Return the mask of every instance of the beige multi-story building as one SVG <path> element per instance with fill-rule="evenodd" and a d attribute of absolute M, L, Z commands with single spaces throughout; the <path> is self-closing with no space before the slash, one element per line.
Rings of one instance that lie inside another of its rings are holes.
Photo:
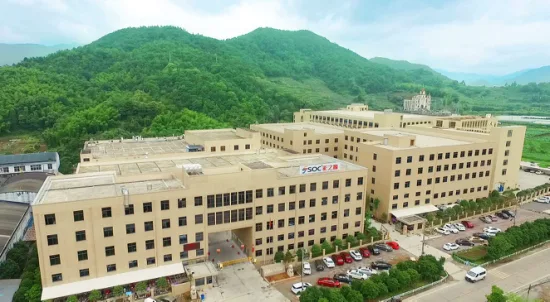
<path fill-rule="evenodd" d="M 103 160 L 80 162 L 77 174 L 49 177 L 35 199 L 33 209 L 43 289 L 43 300 L 171 275 L 184 274 L 186 263 L 214 257 L 216 251 L 211 251 L 209 237 L 220 232 L 232 231 L 244 245 L 243 250 L 245 254 L 259 259 L 272 258 L 277 251 L 294 250 L 362 231 L 367 177 L 367 169 L 356 164 L 320 154 L 293 154 L 280 150 L 234 150 L 225 154 L 218 152 L 194 152 L 174 154 L 160 151 L 136 158 L 132 155 L 121 157 L 118 151 L 110 159 L 105 152 Z M 212 283 L 212 279 L 205 278 L 196 285 Z"/>
<path fill-rule="evenodd" d="M 418 95 L 413 96 L 413 98 L 409 100 L 407 100 L 407 99 L 403 101 L 403 107 L 405 111 L 416 112 L 430 111 L 431 109 L 431 95 L 426 93 L 425 89 L 422 89 Z"/>

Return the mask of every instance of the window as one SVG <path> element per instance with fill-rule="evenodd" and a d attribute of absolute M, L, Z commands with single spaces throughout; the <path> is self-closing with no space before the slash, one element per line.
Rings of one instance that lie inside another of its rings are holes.
<path fill-rule="evenodd" d="M 406 169 L 406 175 L 409 176 L 410 176 L 412 172 L 411 169 Z"/>
<path fill-rule="evenodd" d="M 431 161 L 433 161 L 435 159 L 435 155 L 434 154 L 430 154 L 429 159 Z"/>
<path fill-rule="evenodd" d="M 443 153 L 438 153 L 438 160 L 442 160 L 443 158 Z"/>
<path fill-rule="evenodd" d="M 417 181 L 416 185 L 419 186 L 423 185 L 422 184 L 422 180 L 420 179 L 418 180 Z"/>
<path fill-rule="evenodd" d="M 352 182 L 351 183 L 351 179 L 346 179 L 345 181 L 345 185 L 346 187 L 350 187 Z"/>
<path fill-rule="evenodd" d="M 321 205 L 325 206 L 326 205 L 328 204 L 328 198 L 326 197 L 322 197 L 322 200 Z"/>
<path fill-rule="evenodd" d="M 339 188 L 339 180 L 334 180 L 333 183 L 333 188 Z"/>
<path fill-rule="evenodd" d="M 146 221 L 148 222 L 144 222 L 144 229 L 147 233 L 147 231 L 152 231 L 154 228 L 153 221 Z"/>
<path fill-rule="evenodd" d="M 263 189 L 257 189 L 256 192 L 256 198 L 262 198 L 263 196 Z"/>
<path fill-rule="evenodd" d="M 60 256 L 58 253 L 57 255 L 53 255 L 49 256 L 50 260 L 50 264 L 51 266 L 58 265 L 61 263 L 60 260 Z"/>
<path fill-rule="evenodd" d="M 83 231 L 79 231 L 75 232 L 76 239 L 77 243 L 79 241 L 85 241 L 86 239 L 86 234 L 84 230 Z"/>
<path fill-rule="evenodd" d="M 404 208 L 408 207 L 408 202 L 404 202 L 403 205 Z"/>
<path fill-rule="evenodd" d="M 113 235 L 113 227 L 104 227 L 103 229 L 104 237 L 112 237 Z"/>
<path fill-rule="evenodd" d="M 171 237 L 164 237 L 163 240 L 163 247 L 167 247 L 171 246 Z"/>
<path fill-rule="evenodd" d="M 62 281 L 62 274 L 60 273 L 58 274 L 52 274 L 52 282 L 58 282 Z"/>
<path fill-rule="evenodd" d="M 395 177 L 399 177 L 400 175 L 400 170 L 395 170 L 394 175 Z"/>
<path fill-rule="evenodd" d="M 151 202 L 147 202 L 143 204 L 143 212 L 145 213 L 152 212 L 152 204 Z"/>
<path fill-rule="evenodd" d="M 300 209 L 305 208 L 305 200 L 300 200 L 299 203 L 299 207 Z"/>
<path fill-rule="evenodd" d="M 359 177 L 357 183 L 357 185 L 363 185 L 364 182 L 364 178 L 363 177 Z"/>
<path fill-rule="evenodd" d="M 301 193 L 306 192 L 306 185 L 304 184 L 300 184 L 299 188 L 299 192 Z"/>
<path fill-rule="evenodd" d="M 170 219 L 163 219 L 162 222 L 162 229 L 165 229 L 170 228 L 171 224 L 170 223 Z"/>
<path fill-rule="evenodd" d="M 38 164 L 39 165 L 31 165 L 30 167 L 32 172 L 33 171 L 38 171 L 42 170 L 42 166 Z"/>
<path fill-rule="evenodd" d="M 137 246 L 135 242 L 133 243 L 128 243 L 127 245 L 127 249 L 128 253 L 132 253 L 137 251 Z"/>
<path fill-rule="evenodd" d="M 147 250 L 154 249 L 154 240 L 147 240 L 145 243 L 145 249 Z"/>
<path fill-rule="evenodd" d="M 395 161 L 396 164 L 400 164 L 401 162 L 401 157 L 397 157 Z"/>
<path fill-rule="evenodd" d="M 105 247 L 105 253 L 106 257 L 110 256 L 114 256 L 115 254 L 115 247 L 113 246 L 107 246 L 109 247 Z"/>
<path fill-rule="evenodd" d="M 503 169 L 502 171 L 502 175 L 506 175 L 507 173 L 507 169 Z"/>
<path fill-rule="evenodd" d="M 203 232 L 197 232 L 195 235 L 196 239 L 195 240 L 196 242 L 203 241 L 204 237 Z"/>
<path fill-rule="evenodd" d="M 77 254 L 78 261 L 83 261 L 88 260 L 88 257 L 87 250 L 80 250 L 82 251 L 78 251 Z"/>
<path fill-rule="evenodd" d="M 308 206 L 312 207 L 315 207 L 316 205 L 316 199 L 310 199 L 310 205 Z"/>
<path fill-rule="evenodd" d="M 315 221 L 315 214 L 311 214 L 310 216 L 309 214 L 309 223 L 314 223 Z"/>
<path fill-rule="evenodd" d="M 394 183 L 394 187 L 393 185 L 394 189 L 399 189 L 399 183 Z"/>
<path fill-rule="evenodd" d="M 362 192 L 357 192 L 356 196 L 356 200 L 362 200 Z"/>
<path fill-rule="evenodd" d="M 295 185 L 291 185 L 290 187 L 289 185 L 289 194 L 295 194 L 296 192 L 296 187 Z"/>
<path fill-rule="evenodd" d="M 344 212 L 344 217 L 349 217 L 350 211 L 349 209 L 345 209 Z M 311 215 L 310 216 L 311 218 Z"/>
<path fill-rule="evenodd" d="M 84 219 L 84 214 L 82 210 L 78 210 L 80 211 L 74 211 L 73 213 L 73 217 L 75 222 L 79 221 L 83 221 Z"/>
<path fill-rule="evenodd" d="M 316 191 L 316 183 L 310 183 L 310 191 Z"/>
<path fill-rule="evenodd" d="M 179 235 L 179 244 L 187 244 L 188 242 L 188 238 L 186 234 L 181 234 L 183 235 Z"/>
<path fill-rule="evenodd" d="M 45 217 L 45 224 L 48 225 L 52 225 L 56 224 L 56 219 L 55 214 L 46 214 Z"/>
<path fill-rule="evenodd" d="M 169 200 L 162 200 L 161 203 L 161 210 L 169 210 L 170 208 Z"/>
<path fill-rule="evenodd" d="M 129 262 L 129 268 L 134 268 L 138 266 L 138 261 L 136 260 L 132 260 L 130 261 Z"/>
<path fill-rule="evenodd" d="M 424 155 L 419 155 L 419 161 L 422 162 L 424 161 Z"/>
<path fill-rule="evenodd" d="M 239 145 L 234 145 L 234 150 L 236 150 L 234 151 L 239 150 Z"/>
<path fill-rule="evenodd" d="M 272 205 L 267 205 L 267 207 L 266 211 L 269 215 L 269 213 L 273 213 L 274 209 L 274 206 Z"/>
<path fill-rule="evenodd" d="M 278 195 L 285 195 L 286 191 L 285 193 L 286 188 L 283 186 L 282 186 L 278 188 Z"/>
<path fill-rule="evenodd" d="M 421 167 L 419 167 L 417 171 L 418 174 L 422 174 L 423 172 L 423 168 Z"/>
<path fill-rule="evenodd" d="M 261 206 L 257 206 L 259 207 L 256 207 L 256 215 L 262 215 L 263 209 L 265 209 Z"/>
<path fill-rule="evenodd" d="M 412 159 L 413 160 L 412 156 L 407 156 L 407 163 L 412 163 Z"/>
<path fill-rule="evenodd" d="M 203 204 L 203 200 L 202 196 L 198 196 L 194 197 L 194 202 L 195 206 L 202 206 Z"/>
<path fill-rule="evenodd" d="M 204 249 L 199 249 L 196 251 L 196 255 L 198 256 L 200 256 L 204 255 Z"/>
<path fill-rule="evenodd" d="M 180 227 L 185 226 L 187 225 L 187 221 L 186 216 L 182 216 L 184 217 L 179 217 L 178 220 L 178 224 Z"/>
<path fill-rule="evenodd" d="M 80 269 L 79 272 L 80 277 L 85 277 L 89 276 L 89 269 L 85 268 L 87 269 Z"/>
<path fill-rule="evenodd" d="M 450 157 L 450 152 L 446 152 L 448 153 L 445 153 L 445 159 L 449 159 Z"/>
<path fill-rule="evenodd" d="M 168 262 L 172 261 L 172 254 L 167 254 L 163 256 L 163 260 L 164 262 Z"/>
<path fill-rule="evenodd" d="M 134 213 L 134 206 L 135 205 L 131 204 L 125 207 L 125 215 L 133 215 Z"/>
<path fill-rule="evenodd" d="M 181 198 L 179 199 L 178 200 L 178 208 L 186 208 L 186 198 Z"/>
<path fill-rule="evenodd" d="M 332 219 L 337 219 L 338 213 L 338 211 L 332 211 L 331 216 Z"/>
<path fill-rule="evenodd" d="M 511 141 L 507 141 L 506 143 L 506 147 L 510 147 L 511 145 Z"/>
<path fill-rule="evenodd" d="M 203 216 L 202 214 L 198 214 L 196 215 L 195 216 L 195 224 L 202 224 L 203 222 Z"/>
<path fill-rule="evenodd" d="M 187 259 L 188 257 L 188 251 L 184 251 L 180 252 L 180 259 Z"/>

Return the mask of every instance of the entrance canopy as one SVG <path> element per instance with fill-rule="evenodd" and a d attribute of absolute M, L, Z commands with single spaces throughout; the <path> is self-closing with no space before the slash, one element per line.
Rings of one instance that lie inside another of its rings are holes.
<path fill-rule="evenodd" d="M 118 285 L 122 285 L 174 275 L 185 273 L 182 262 L 177 263 L 151 268 L 138 270 L 96 278 L 43 288 L 41 299 L 42 301 L 89 292 L 93 290 L 99 290 L 113 287 Z"/>
<path fill-rule="evenodd" d="M 439 209 L 433 205 L 425 205 L 423 206 L 411 207 L 411 208 L 396 210 L 392 211 L 391 214 L 392 215 L 397 219 L 405 217 L 410 216 L 428 213 L 431 212 L 438 211 Z"/>

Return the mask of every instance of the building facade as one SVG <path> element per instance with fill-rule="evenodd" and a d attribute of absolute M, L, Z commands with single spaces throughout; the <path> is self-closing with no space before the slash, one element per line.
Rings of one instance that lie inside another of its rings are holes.
<path fill-rule="evenodd" d="M 426 93 L 425 89 L 422 89 L 418 95 L 414 96 L 413 97 L 412 99 L 403 101 L 403 107 L 405 111 L 414 112 L 432 111 L 431 110 L 431 95 Z"/>
<path fill-rule="evenodd" d="M 207 153 L 189 153 L 176 156 L 141 159 L 136 164 L 161 165 L 168 161 L 182 163 L 161 171 L 152 172 L 120 169 L 103 172 L 93 172 L 115 164 L 111 161 L 80 164 L 90 169 L 79 168 L 79 174 L 49 177 L 35 200 L 33 207 L 44 298 L 53 299 L 61 285 L 68 289 L 78 283 L 80 288 L 92 289 L 101 280 L 120 274 L 127 280 L 129 273 L 138 281 L 142 270 L 206 258 L 209 251 L 209 234 L 228 231 L 233 231 L 243 243 L 247 254 L 260 259 L 273 257 L 275 252 L 307 247 L 362 231 L 366 188 L 367 168 L 319 154 L 295 155 L 282 151 L 262 151 L 253 151 L 222 155 Z M 211 164 L 196 170 L 198 161 Z M 122 161 L 117 165 L 127 165 L 128 161 Z"/>
<path fill-rule="evenodd" d="M 44 152 L 40 153 L 21 154 L 13 155 L 0 155 L 0 175 L 5 174 L 11 174 L 35 172 L 57 173 L 59 168 L 59 156 L 57 152 Z"/>

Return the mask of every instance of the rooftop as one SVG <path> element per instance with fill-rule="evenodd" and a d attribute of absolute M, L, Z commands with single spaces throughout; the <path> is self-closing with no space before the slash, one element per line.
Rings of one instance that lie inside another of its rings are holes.
<path fill-rule="evenodd" d="M 9 240 L 13 232 L 16 228 L 23 217 L 29 206 L 25 203 L 20 203 L 4 201 L 0 201 L 0 252 L 2 251 L 6 244 Z"/>
<path fill-rule="evenodd" d="M 321 134 L 340 134 L 344 132 L 343 130 L 335 127 L 327 126 L 315 123 L 277 123 L 273 124 L 265 124 L 255 125 L 255 126 L 266 130 L 280 133 L 284 133 L 285 129 L 292 130 L 312 130 L 316 133 Z"/>
<path fill-rule="evenodd" d="M 57 203 L 96 199 L 123 196 L 123 189 L 127 189 L 133 194 L 139 194 L 165 191 L 174 189 L 183 188 L 183 184 L 177 178 L 152 179 L 137 181 L 126 182 L 117 180 L 115 173 L 111 172 L 97 173 L 83 175 L 79 174 L 75 175 L 48 177 L 46 181 L 35 199 L 35 204 Z"/>
<path fill-rule="evenodd" d="M 382 115 L 387 113 L 380 111 L 361 111 L 339 110 L 328 110 L 324 111 L 316 111 L 316 112 L 342 117 L 352 117 L 369 119 L 373 119 L 375 115 L 382 114 Z M 424 115 L 412 114 L 396 113 L 398 114 L 402 114 L 404 120 L 419 119 L 432 119 L 432 116 Z"/>
<path fill-rule="evenodd" d="M 139 137 L 131 139 L 122 139 L 95 141 L 90 141 L 86 142 L 82 153 L 91 153 L 93 158 L 117 158 L 155 154 L 181 153 L 186 152 L 186 147 L 188 144 L 184 141 L 182 137 L 143 138 Z"/>
<path fill-rule="evenodd" d="M 414 132 L 410 132 L 397 130 L 362 130 L 360 132 L 381 137 L 381 139 L 385 136 L 415 136 L 415 146 L 405 148 L 418 148 L 439 147 L 461 145 L 468 144 L 472 143 L 468 141 L 463 141 L 454 139 L 441 137 L 436 135 L 423 134 L 419 134 Z M 382 147 L 386 147 L 392 149 L 404 149 L 388 145 Z"/>
<path fill-rule="evenodd" d="M 199 136 L 206 141 L 230 140 L 235 139 L 247 139 L 246 137 L 242 137 L 237 134 L 235 129 L 207 129 L 205 130 L 190 130 L 186 131 L 186 135 L 187 134 L 201 135 Z M 248 129 L 241 129 L 246 131 Z"/>
<path fill-rule="evenodd" d="M 0 165 L 21 164 L 27 163 L 50 162 L 56 162 L 58 156 L 56 152 L 43 152 L 41 153 L 20 154 L 12 155 L 0 155 Z"/>

